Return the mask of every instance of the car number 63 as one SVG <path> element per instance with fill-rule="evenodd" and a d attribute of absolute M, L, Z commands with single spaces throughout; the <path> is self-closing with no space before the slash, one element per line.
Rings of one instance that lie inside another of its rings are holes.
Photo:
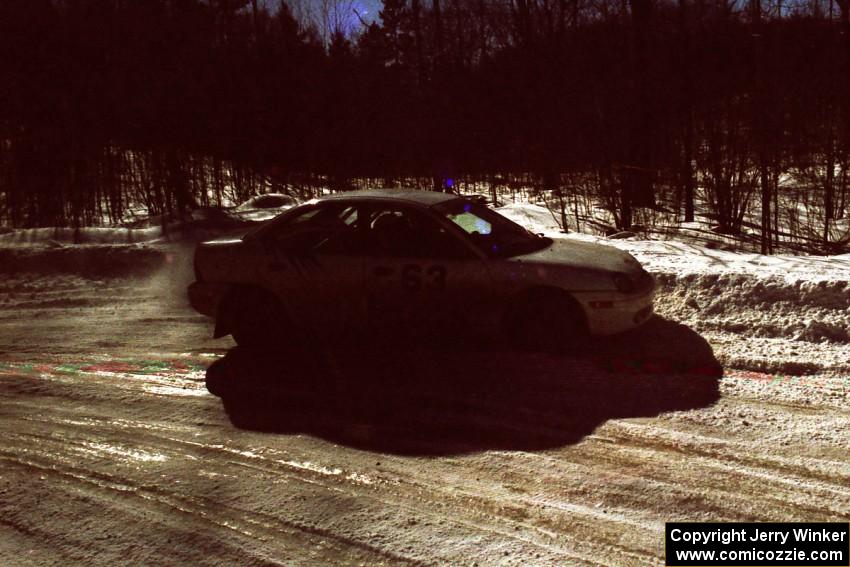
<path fill-rule="evenodd" d="M 413 264 L 409 264 L 404 266 L 401 272 L 401 284 L 404 289 L 413 291 L 420 290 L 424 287 L 435 289 L 444 289 L 447 273 L 446 267 L 441 265 L 432 265 L 423 270 L 422 266 Z"/>

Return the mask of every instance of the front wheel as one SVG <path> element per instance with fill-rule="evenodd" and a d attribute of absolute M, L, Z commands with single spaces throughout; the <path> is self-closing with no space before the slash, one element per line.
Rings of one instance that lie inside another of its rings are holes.
<path fill-rule="evenodd" d="M 547 290 L 530 293 L 519 299 L 507 317 L 507 334 L 512 343 L 523 350 L 539 352 L 562 352 L 576 345 L 578 341 L 586 335 L 586 326 L 581 308 L 572 298 L 561 292 Z"/>

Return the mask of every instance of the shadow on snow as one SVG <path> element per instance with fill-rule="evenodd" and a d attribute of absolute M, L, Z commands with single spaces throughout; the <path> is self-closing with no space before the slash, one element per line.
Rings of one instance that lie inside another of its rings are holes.
<path fill-rule="evenodd" d="M 492 449 L 513 450 L 539 450 L 577 443 L 609 419 L 657 416 L 664 412 L 689 410 L 709 406 L 719 398 L 718 382 L 723 372 L 707 342 L 688 327 L 656 317 L 639 330 L 607 339 L 589 339 L 563 355 L 521 353 L 493 347 L 487 349 L 450 347 L 409 349 L 372 346 L 304 351 L 265 352 L 236 347 L 207 369 L 207 388 L 222 399 L 230 419 L 236 427 L 268 432 L 307 434 L 365 450 L 414 455 L 459 454 Z"/>

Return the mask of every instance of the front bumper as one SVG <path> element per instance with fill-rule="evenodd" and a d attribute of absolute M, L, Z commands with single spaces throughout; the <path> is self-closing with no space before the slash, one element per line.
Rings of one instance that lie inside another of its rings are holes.
<path fill-rule="evenodd" d="M 230 286 L 226 284 L 220 284 L 200 282 L 194 282 L 188 286 L 187 293 L 190 304 L 197 312 L 210 317 L 215 317 L 217 313 L 218 307 L 222 299 L 229 289 Z"/>
<path fill-rule="evenodd" d="M 612 299 L 610 293 L 590 293 L 578 298 L 585 312 L 588 328 L 591 335 L 611 335 L 621 333 L 640 326 L 652 317 L 654 290 L 639 296 L 622 299 Z"/>

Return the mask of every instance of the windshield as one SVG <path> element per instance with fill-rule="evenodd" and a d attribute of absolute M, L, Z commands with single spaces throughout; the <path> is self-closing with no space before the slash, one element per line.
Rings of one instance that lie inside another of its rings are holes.
<path fill-rule="evenodd" d="M 547 247 L 551 244 L 551 240 L 534 234 L 517 224 L 487 207 L 464 199 L 458 199 L 437 205 L 433 208 L 465 232 L 478 248 L 491 257 L 505 257 L 528 253 Z"/>

